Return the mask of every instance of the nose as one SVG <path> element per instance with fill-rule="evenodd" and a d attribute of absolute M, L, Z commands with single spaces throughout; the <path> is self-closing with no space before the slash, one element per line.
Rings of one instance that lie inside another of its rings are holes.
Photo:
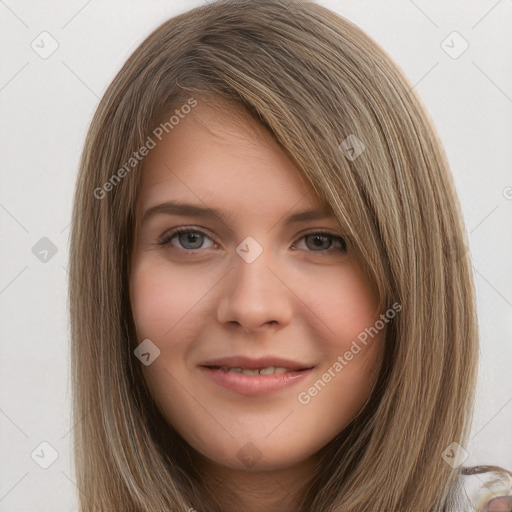
<path fill-rule="evenodd" d="M 239 326 L 247 331 L 258 331 L 270 328 L 281 328 L 290 323 L 293 312 L 293 294 L 287 286 L 282 270 L 270 256 L 270 251 L 264 251 L 256 260 L 249 263 L 235 253 L 234 258 L 234 267 L 227 276 L 217 310 L 217 318 L 220 323 L 231 326 Z"/>

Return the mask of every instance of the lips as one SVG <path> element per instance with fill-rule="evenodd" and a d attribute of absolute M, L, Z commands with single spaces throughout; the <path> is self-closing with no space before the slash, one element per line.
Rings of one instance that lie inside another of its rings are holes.
<path fill-rule="evenodd" d="M 198 366 L 238 373 L 245 373 L 249 375 L 256 375 L 255 371 L 262 375 L 280 374 L 288 372 L 292 372 L 308 370 L 314 367 L 313 365 L 296 361 L 273 356 L 269 356 L 258 358 L 250 358 L 243 356 L 231 356 L 205 361 Z"/>
<path fill-rule="evenodd" d="M 291 371 L 293 371 L 289 369 L 284 367 L 277 367 L 271 366 L 263 368 L 249 369 L 247 368 L 222 366 L 220 367 L 213 366 L 209 368 L 215 369 L 219 369 L 226 372 L 235 373 L 240 373 L 244 375 L 280 375 Z"/>
<path fill-rule="evenodd" d="M 296 385 L 311 375 L 314 365 L 272 356 L 255 359 L 238 356 L 236 357 L 228 357 L 205 361 L 199 365 L 200 370 L 210 381 L 219 386 L 241 395 L 254 397 L 279 391 Z"/>

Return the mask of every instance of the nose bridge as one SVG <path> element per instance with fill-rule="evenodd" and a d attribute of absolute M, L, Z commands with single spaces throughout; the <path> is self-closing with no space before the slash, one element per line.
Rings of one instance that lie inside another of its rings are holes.
<path fill-rule="evenodd" d="M 230 274 L 229 283 L 219 304 L 218 313 L 218 320 L 223 323 L 237 323 L 250 330 L 254 330 L 271 323 L 285 324 L 290 321 L 292 308 L 286 288 L 274 274 L 278 265 L 278 259 L 274 257 L 275 253 L 270 248 L 266 248 L 252 237 L 248 237 L 236 247 L 236 252 L 233 256 L 233 270 Z"/>
<path fill-rule="evenodd" d="M 255 301 L 254 305 L 263 298 L 261 295 L 266 294 L 268 300 L 270 294 L 273 293 L 271 289 L 278 284 L 268 267 L 275 266 L 275 258 L 273 258 L 273 252 L 269 246 L 264 247 L 253 237 L 247 237 L 236 247 L 236 254 L 233 259 L 234 268 L 233 277 L 234 282 L 232 292 L 237 295 L 239 300 L 248 301 Z"/>
<path fill-rule="evenodd" d="M 270 277 L 274 277 L 267 267 L 272 266 L 272 259 L 270 254 L 270 250 L 262 251 L 258 254 L 258 250 L 251 248 L 245 252 L 240 249 L 241 245 L 237 248 L 237 254 L 234 258 L 233 262 L 234 266 L 233 278 L 235 282 L 234 292 L 242 293 L 258 294 L 273 284 L 268 282 Z"/>

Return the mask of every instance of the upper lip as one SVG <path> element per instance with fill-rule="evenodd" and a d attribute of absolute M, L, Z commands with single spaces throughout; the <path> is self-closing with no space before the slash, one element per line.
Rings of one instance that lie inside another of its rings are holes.
<path fill-rule="evenodd" d="M 244 356 L 228 356 L 230 357 L 225 357 L 207 360 L 199 365 L 205 367 L 223 367 L 247 369 L 258 369 L 270 367 L 282 367 L 287 369 L 296 371 L 309 369 L 315 366 L 313 365 L 273 356 L 267 356 L 259 358 L 251 358 Z"/>

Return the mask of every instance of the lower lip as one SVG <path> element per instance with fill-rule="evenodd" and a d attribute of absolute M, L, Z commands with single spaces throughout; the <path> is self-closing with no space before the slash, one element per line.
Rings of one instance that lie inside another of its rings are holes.
<path fill-rule="evenodd" d="M 246 396 L 255 396 L 267 394 L 291 387 L 302 381 L 312 373 L 313 368 L 300 371 L 291 371 L 287 373 L 276 375 L 245 375 L 241 373 L 236 373 L 208 367 L 199 367 L 212 381 L 221 386 Z"/>

